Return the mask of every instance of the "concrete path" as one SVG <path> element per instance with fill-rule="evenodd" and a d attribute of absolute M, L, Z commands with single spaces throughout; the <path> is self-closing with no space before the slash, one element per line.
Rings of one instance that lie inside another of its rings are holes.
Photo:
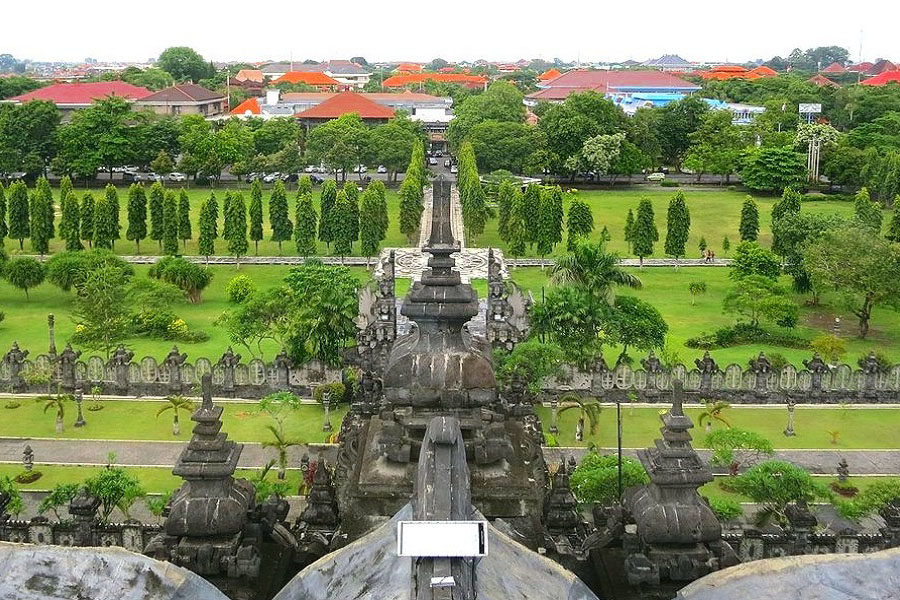
<path fill-rule="evenodd" d="M 20 464 L 26 443 L 32 447 L 36 464 L 106 465 L 108 452 L 115 452 L 117 464 L 129 466 L 172 467 L 187 442 L 26 439 L 0 438 L 0 463 Z M 776 458 L 787 460 L 815 474 L 835 474 L 837 465 L 841 458 L 846 458 L 852 475 L 900 475 L 900 450 L 877 450 L 812 449 L 808 450 L 776 450 Z M 291 468 L 299 468 L 301 457 L 306 453 L 313 459 L 322 456 L 333 462 L 337 446 L 324 444 L 313 444 L 289 448 L 289 463 Z M 238 467 L 259 468 L 275 457 L 275 450 L 264 448 L 260 443 L 245 443 Z M 562 456 L 574 456 L 578 461 L 587 450 L 583 448 L 545 448 L 544 452 L 548 462 L 558 462 Z M 632 457 L 636 456 L 636 449 L 626 449 L 625 454 Z M 708 461 L 709 451 L 699 450 L 701 456 Z M 615 448 L 603 448 L 602 453 L 615 453 Z"/>

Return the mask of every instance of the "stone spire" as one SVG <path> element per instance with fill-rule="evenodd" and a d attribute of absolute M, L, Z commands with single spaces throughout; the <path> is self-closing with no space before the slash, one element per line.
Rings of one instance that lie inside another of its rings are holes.
<path fill-rule="evenodd" d="M 181 476 L 186 481 L 173 497 L 169 516 L 165 525 L 166 533 L 171 536 L 191 536 L 202 537 L 234 534 L 241 530 L 247 518 L 247 510 L 255 500 L 255 490 L 249 482 L 232 478 L 244 445 L 227 440 L 227 434 L 220 431 L 222 426 L 221 415 L 223 411 L 222 407 L 214 405 L 211 395 L 211 374 L 203 374 L 201 382 L 203 399 L 200 408 L 190 417 L 196 424 L 193 429 L 193 437 L 180 456 L 173 470 L 173 474 Z"/>

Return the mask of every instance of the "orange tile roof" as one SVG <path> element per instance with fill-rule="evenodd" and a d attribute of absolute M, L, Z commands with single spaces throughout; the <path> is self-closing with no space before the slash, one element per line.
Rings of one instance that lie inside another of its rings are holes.
<path fill-rule="evenodd" d="M 235 80 L 243 82 L 243 81 L 247 81 L 255 83 L 263 83 L 265 78 L 261 70 L 255 69 L 241 69 L 234 77 Z"/>
<path fill-rule="evenodd" d="M 778 76 L 778 72 L 765 65 L 761 65 L 749 71 L 758 75 L 762 77 Z"/>
<path fill-rule="evenodd" d="M 243 115 L 248 114 L 259 115 L 262 113 L 257 97 L 249 97 L 228 113 L 231 115 Z"/>
<path fill-rule="evenodd" d="M 393 110 L 383 106 L 355 92 L 348 91 L 334 95 L 313 107 L 294 115 L 297 118 L 303 119 L 307 118 L 314 119 L 335 119 L 350 113 L 356 113 L 363 119 L 388 119 L 396 116 Z"/>
<path fill-rule="evenodd" d="M 538 77 L 539 81 L 547 81 L 558 77 L 563 74 L 558 70 L 554 68 L 550 68 Z"/>
<path fill-rule="evenodd" d="M 401 63 L 396 67 L 395 72 L 402 73 L 415 73 L 423 71 L 423 67 L 421 64 L 413 63 Z"/>
<path fill-rule="evenodd" d="M 429 80 L 438 82 L 482 85 L 488 82 L 487 77 L 478 75 L 469 75 L 458 73 L 439 74 L 431 73 L 414 74 L 395 75 L 383 81 L 383 86 L 388 87 L 401 87 L 407 85 L 419 83 Z"/>
<path fill-rule="evenodd" d="M 310 85 L 335 86 L 341 85 L 338 81 L 321 72 L 314 72 L 292 71 L 286 73 L 272 82 L 273 84 L 284 83 L 301 83 Z"/>
<path fill-rule="evenodd" d="M 900 70 L 895 70 L 893 71 L 887 71 L 880 73 L 880 74 L 865 80 L 861 82 L 862 85 L 875 86 L 881 86 L 890 83 L 895 83 L 900 84 Z"/>

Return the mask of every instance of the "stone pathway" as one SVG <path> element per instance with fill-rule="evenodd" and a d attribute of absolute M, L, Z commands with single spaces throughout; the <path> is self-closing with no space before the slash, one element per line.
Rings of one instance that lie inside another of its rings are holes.
<path fill-rule="evenodd" d="M 117 464 L 131 466 L 172 467 L 187 442 L 26 439 L 0 438 L 0 463 L 20 464 L 25 444 L 31 445 L 37 464 L 88 465 L 106 465 L 108 452 L 115 452 Z M 812 449 L 808 450 L 776 450 L 776 458 L 792 462 L 815 474 L 835 474 L 837 465 L 841 458 L 846 458 L 852 475 L 900 475 L 900 450 L 877 450 L 871 449 L 849 450 Z M 313 444 L 289 448 L 289 463 L 292 468 L 298 468 L 301 457 L 307 453 L 312 459 L 322 456 L 333 462 L 337 446 L 324 444 Z M 261 468 L 274 457 L 274 451 L 258 444 L 245 442 L 239 465 L 244 468 Z M 574 456 L 578 461 L 587 450 L 583 448 L 544 448 L 548 462 L 558 462 L 562 456 Z M 636 457 L 636 449 L 624 449 L 625 456 Z M 709 451 L 697 450 L 701 457 L 708 460 Z M 603 448 L 602 453 L 614 453 L 616 448 Z"/>

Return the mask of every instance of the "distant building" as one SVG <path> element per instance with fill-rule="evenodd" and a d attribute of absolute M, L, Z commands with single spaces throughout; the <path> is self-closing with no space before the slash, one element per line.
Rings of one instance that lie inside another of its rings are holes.
<path fill-rule="evenodd" d="M 563 74 L 560 71 L 554 68 L 551 68 L 540 75 L 537 79 L 541 82 L 545 82 L 550 81 Z"/>
<path fill-rule="evenodd" d="M 395 116 L 395 110 L 380 104 L 356 92 L 346 91 L 334 95 L 311 107 L 294 114 L 295 118 L 309 127 L 328 121 L 339 118 L 344 115 L 354 113 L 358 115 L 365 122 L 372 124 L 378 124 L 386 122 Z"/>
<path fill-rule="evenodd" d="M 847 71 L 859 73 L 864 73 L 870 69 L 875 65 L 870 62 L 862 62 L 857 64 L 851 65 L 847 67 Z"/>
<path fill-rule="evenodd" d="M 693 69 L 693 64 L 677 55 L 673 54 L 667 54 L 655 59 L 649 60 L 643 63 L 643 66 L 654 68 L 665 71 L 676 71 L 683 72 Z"/>
<path fill-rule="evenodd" d="M 821 74 L 817 74 L 806 81 L 809 83 L 811 83 L 819 87 L 832 87 L 837 88 L 841 87 L 839 84 L 829 79 Z"/>
<path fill-rule="evenodd" d="M 322 91 L 334 91 L 342 87 L 342 83 L 322 72 L 316 71 L 291 71 L 272 81 L 271 84 L 287 83 L 296 84 L 300 83 L 314 87 Z"/>
<path fill-rule="evenodd" d="M 889 84 L 889 83 L 900 84 L 900 70 L 895 70 L 893 71 L 887 71 L 880 73 L 880 74 L 865 80 L 861 82 L 861 85 L 874 86 L 881 86 Z"/>
<path fill-rule="evenodd" d="M 847 68 L 839 62 L 833 62 L 821 71 L 822 74 L 842 74 L 847 72 Z"/>
<path fill-rule="evenodd" d="M 9 98 L 0 102 L 17 103 L 22 103 L 34 100 L 52 101 L 63 114 L 63 119 L 68 118 L 73 111 L 90 106 L 95 101 L 111 96 L 118 96 L 130 102 L 134 102 L 153 94 L 149 89 L 120 81 L 111 81 L 107 82 L 81 83 L 62 83 L 54 84 L 17 96 Z"/>
<path fill-rule="evenodd" d="M 612 71 L 590 70 L 572 70 L 550 80 L 538 82 L 539 91 L 529 94 L 525 98 L 525 105 L 534 106 L 540 101 L 563 102 L 570 94 L 588 91 L 595 91 L 611 98 L 623 99 L 637 93 L 652 94 L 690 94 L 701 89 L 699 85 L 681 79 L 669 73 L 658 71 Z"/>
<path fill-rule="evenodd" d="M 188 84 L 175 85 L 161 90 L 139 100 L 135 103 L 136 107 L 151 110 L 157 114 L 178 116 L 176 115 L 198 114 L 204 117 L 216 117 L 223 114 L 227 111 L 225 96 L 196 84 Z"/>
<path fill-rule="evenodd" d="M 897 71 L 898 67 L 893 63 L 885 59 L 880 59 L 862 74 L 868 76 L 873 76 L 892 71 Z"/>
<path fill-rule="evenodd" d="M 421 73 L 415 74 L 395 75 L 384 80 L 382 86 L 386 88 L 399 88 L 414 85 L 422 86 L 426 81 L 430 81 L 459 84 L 467 87 L 476 89 L 485 88 L 489 80 L 487 77 L 480 75 L 472 75 L 461 73 Z"/>
<path fill-rule="evenodd" d="M 397 67 L 393 69 L 393 72 L 397 74 L 412 73 L 418 73 L 424 71 L 423 65 L 416 63 L 400 63 Z"/>

